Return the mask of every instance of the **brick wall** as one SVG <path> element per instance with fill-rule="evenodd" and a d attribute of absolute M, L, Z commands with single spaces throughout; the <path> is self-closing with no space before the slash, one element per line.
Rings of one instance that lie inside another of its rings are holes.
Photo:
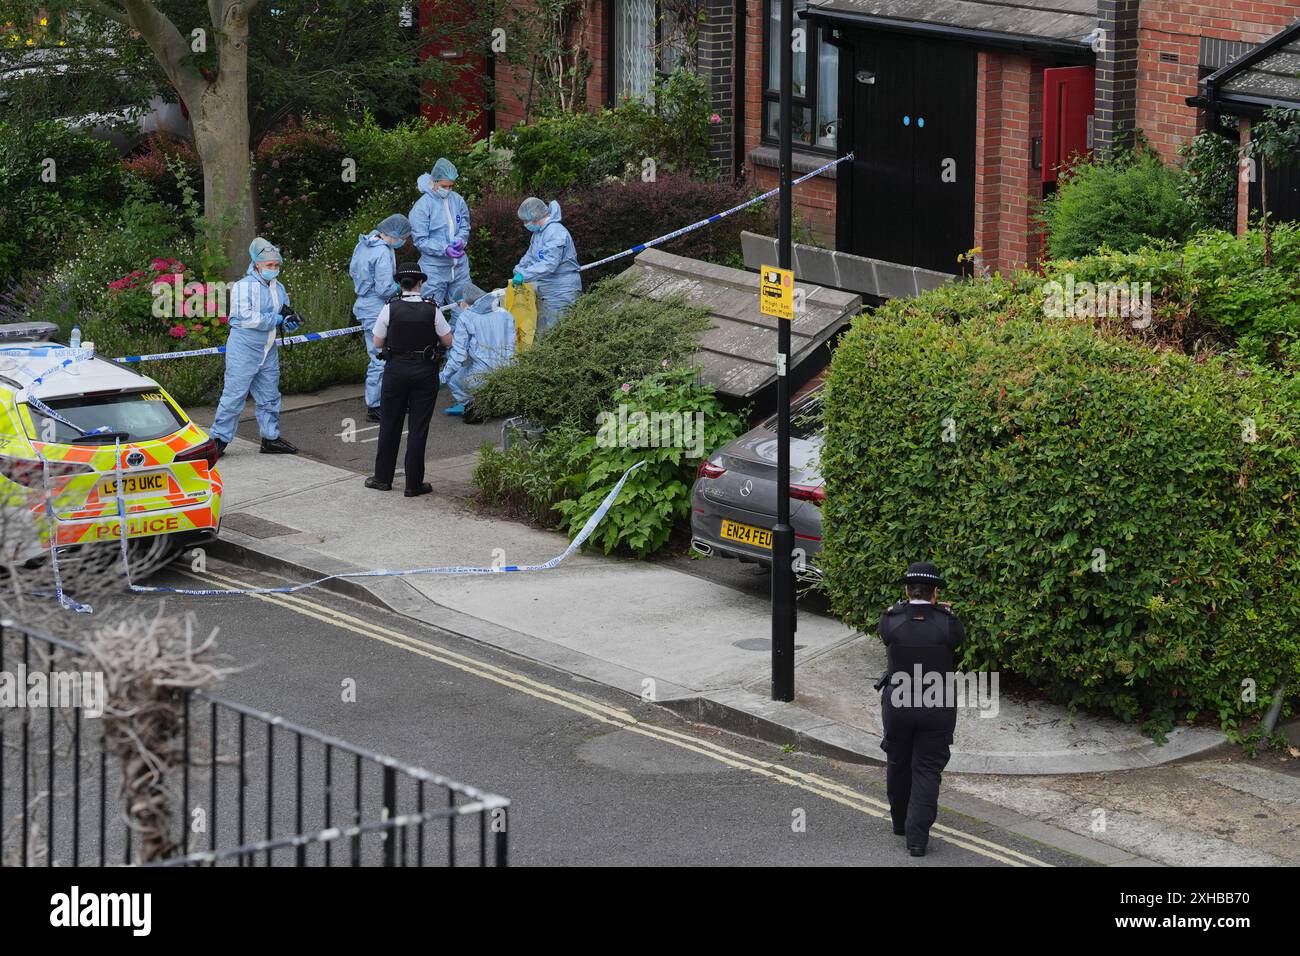
<path fill-rule="evenodd" d="M 603 107 L 607 103 L 608 63 L 607 25 L 608 0 L 588 0 L 586 7 L 586 21 L 581 36 L 580 44 L 590 60 L 591 69 L 586 82 L 587 109 L 594 110 Z M 496 124 L 498 129 L 504 130 L 527 118 L 530 108 L 535 111 L 539 99 L 536 84 L 542 81 L 541 70 L 534 78 L 530 97 L 530 78 L 532 71 L 529 63 L 511 66 L 499 61 L 496 68 Z M 516 23 L 527 23 L 532 4 L 529 0 L 514 0 L 512 8 L 517 15 Z M 507 43 L 512 42 L 508 34 Z"/>
<path fill-rule="evenodd" d="M 1265 2 L 1258 0 L 1142 0 L 1139 8 L 1137 125 L 1168 162 L 1176 159 L 1179 146 L 1198 132 L 1199 114 L 1184 101 L 1198 92 L 1201 37 L 1252 43 L 1263 42 L 1300 18 L 1300 0 Z M 1162 53 L 1176 62 L 1161 60 Z"/>
<path fill-rule="evenodd" d="M 1041 196 L 1041 176 L 1032 168 L 1031 139 L 1041 127 L 1042 105 L 1042 68 L 1026 56 L 982 51 L 978 55 L 977 78 L 975 239 L 983 263 L 996 272 L 1011 272 L 1037 260 L 1038 240 L 1032 235 L 1031 218 L 1036 205 L 1035 196 Z"/>
<path fill-rule="evenodd" d="M 723 180 L 732 180 L 734 171 L 735 121 L 734 97 L 735 93 L 735 0 L 705 0 L 703 21 L 699 26 L 697 46 L 698 72 L 708 85 L 712 112 L 721 120 L 711 127 L 712 136 L 710 155 Z"/>
<path fill-rule="evenodd" d="M 1095 149 L 1103 157 L 1131 143 L 1137 119 L 1137 64 L 1139 0 L 1098 0 L 1098 23 L 1106 41 L 1097 53 L 1095 65 L 1096 74 Z"/>
<path fill-rule="evenodd" d="M 744 74 L 745 127 L 744 135 L 745 170 L 750 182 L 761 192 L 778 186 L 778 172 L 770 158 L 755 163 L 751 157 L 762 144 L 763 114 L 763 93 L 766 72 L 763 43 L 764 0 L 745 0 L 746 60 Z M 821 174 L 795 188 L 793 197 L 797 222 L 808 228 L 820 243 L 834 248 L 836 235 L 836 182 L 833 175 Z M 796 151 L 793 175 L 797 177 L 803 171 L 821 166 L 831 158 L 824 154 L 800 153 Z"/>

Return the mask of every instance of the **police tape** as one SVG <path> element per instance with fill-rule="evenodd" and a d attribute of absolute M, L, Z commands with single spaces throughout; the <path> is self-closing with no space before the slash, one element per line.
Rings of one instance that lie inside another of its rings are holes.
<path fill-rule="evenodd" d="M 131 578 L 127 544 L 125 500 L 123 494 L 121 458 L 119 453 L 116 466 L 118 512 L 122 519 L 121 558 L 129 589 L 134 593 L 183 595 L 195 597 L 279 594 L 290 594 L 316 587 L 333 580 L 430 575 L 482 575 L 545 571 L 555 568 L 573 554 L 585 543 L 613 506 L 621 490 L 631 474 L 646 464 L 643 459 L 626 470 L 570 543 L 561 553 L 541 564 L 500 566 L 455 566 L 429 567 L 397 570 L 381 569 L 336 573 L 291 586 L 229 589 L 203 589 L 137 585 Z"/>
<path fill-rule="evenodd" d="M 131 364 L 144 362 L 166 360 L 206 355 L 225 354 L 226 345 L 199 349 L 141 355 L 117 357 L 114 361 Z M 361 325 L 304 334 L 275 340 L 279 347 L 323 340 L 356 333 L 364 330 Z"/>
<path fill-rule="evenodd" d="M 585 271 L 602 266 L 680 237 L 757 204 L 778 194 L 780 190 L 780 186 L 725 211 L 605 258 L 579 267 L 579 271 Z M 854 153 L 851 152 L 792 181 L 791 186 L 796 186 L 834 167 L 843 162 L 854 158 Z"/>

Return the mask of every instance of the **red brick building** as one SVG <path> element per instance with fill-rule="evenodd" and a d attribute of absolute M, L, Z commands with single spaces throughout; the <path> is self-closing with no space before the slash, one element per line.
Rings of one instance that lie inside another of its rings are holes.
<path fill-rule="evenodd" d="M 794 172 L 808 172 L 852 150 L 854 158 L 800 186 L 795 194 L 802 222 L 824 242 L 844 251 L 955 273 L 958 255 L 977 248 L 984 264 L 1005 271 L 1034 263 L 1041 245 L 1032 222 L 1038 205 L 1054 188 L 1060 169 L 1080 153 L 1111 151 L 1139 129 L 1167 160 L 1176 161 L 1179 146 L 1209 125 L 1221 128 L 1224 117 L 1241 116 L 1243 137 L 1264 106 L 1248 98 L 1208 102 L 1206 85 L 1278 37 L 1271 70 L 1287 69 L 1291 41 L 1278 36 L 1300 20 L 1300 0 L 795 0 L 800 43 L 795 52 Z M 714 126 L 714 155 L 722 173 L 767 188 L 776 185 L 776 20 L 780 0 L 587 0 L 574 24 L 591 64 L 584 91 L 589 109 L 652 90 L 656 78 L 684 63 L 707 81 L 720 122 Z M 521 68 L 497 72 L 494 124 L 501 129 L 528 116 L 536 77 Z M 1269 179 L 1270 200 L 1300 195 L 1300 182 Z M 1243 184 L 1240 213 L 1244 221 L 1253 193 Z"/>

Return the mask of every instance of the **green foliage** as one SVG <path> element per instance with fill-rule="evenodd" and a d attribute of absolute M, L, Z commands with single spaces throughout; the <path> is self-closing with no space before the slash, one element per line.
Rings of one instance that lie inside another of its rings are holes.
<path fill-rule="evenodd" d="M 60 122 L 0 122 L 0 289 L 14 282 L 23 271 L 44 269 L 55 261 L 63 245 L 92 227 L 123 201 L 124 186 L 115 150 L 108 144 L 73 131 Z"/>
<path fill-rule="evenodd" d="M 1219 231 L 1202 231 L 1180 248 L 1156 246 L 1125 253 L 1106 250 L 1078 259 L 1053 261 L 1046 265 L 1044 278 L 1064 283 L 1071 276 L 1075 282 L 1152 283 L 1154 324 L 1141 335 L 1192 353 L 1211 348 L 1235 348 L 1259 362 L 1293 372 L 1300 368 L 1300 290 L 1295 277 L 1300 274 L 1300 224 L 1284 223 L 1271 231 L 1272 262 L 1265 265 L 1265 236 L 1258 230 L 1241 236 Z M 1110 322 L 1114 330 L 1133 332 L 1129 322 Z M 1041 283 L 1023 278 L 1025 289 Z"/>
<path fill-rule="evenodd" d="M 717 173 L 709 158 L 712 107 L 709 89 L 700 77 L 682 67 L 657 85 L 652 104 L 639 99 L 628 99 L 613 112 L 640 157 L 654 159 L 658 171 L 689 172 L 699 178 L 713 179 Z"/>
<path fill-rule="evenodd" d="M 1133 251 L 1155 240 L 1184 241 L 1192 231 L 1193 216 L 1180 197 L 1179 186 L 1182 172 L 1166 165 L 1157 155 L 1145 153 L 1134 156 L 1123 155 L 1109 162 L 1078 163 L 1060 185 L 1057 193 L 1044 203 L 1043 219 L 1047 230 L 1049 253 L 1055 259 L 1084 256 L 1102 247 L 1122 251 Z"/>
<path fill-rule="evenodd" d="M 836 351 L 825 397 L 826 442 L 821 464 L 828 483 L 821 566 L 833 604 L 852 626 L 870 631 L 891 599 L 900 562 L 925 558 L 941 565 L 970 638 L 963 663 L 1023 676 L 1057 701 L 1107 711 L 1159 734 L 1178 721 L 1208 714 L 1229 729 L 1264 706 L 1242 701 L 1241 680 L 1248 675 L 1262 689 L 1300 678 L 1300 507 L 1293 488 L 1300 463 L 1300 407 L 1273 376 L 1249 373 L 1219 356 L 1196 359 L 1122 340 L 1080 323 L 971 315 L 963 323 L 924 318 L 914 302 L 905 323 L 888 308 L 857 320 Z M 956 425 L 956 441 L 943 440 L 948 419 Z"/>
<path fill-rule="evenodd" d="M 515 443 L 508 449 L 499 449 L 487 442 L 482 446 L 473 479 L 485 501 L 497 508 L 545 526 L 557 526 L 560 520 L 554 507 L 564 500 L 572 484 L 574 470 L 582 468 L 584 463 L 578 458 L 577 449 L 585 437 L 582 431 L 571 426 L 562 426 L 547 432 L 536 441 Z"/>
<path fill-rule="evenodd" d="M 524 194 L 554 194 L 565 190 L 592 186 L 610 179 L 620 178 L 626 173 L 628 165 L 637 159 L 635 142 L 624 133 L 612 111 L 604 110 L 596 113 L 574 113 L 560 112 L 544 115 L 527 124 L 518 124 L 500 136 L 501 147 L 511 150 L 515 186 Z"/>
<path fill-rule="evenodd" d="M 622 547 L 643 558 L 656 552 L 667 543 L 674 528 L 689 519 L 693 474 L 700 461 L 715 449 L 734 439 L 743 426 L 742 416 L 724 411 L 712 388 L 696 383 L 696 370 L 677 368 L 658 371 L 613 392 L 596 434 L 583 439 L 574 447 L 574 458 L 587 461 L 585 473 L 577 477 L 578 497 L 561 501 L 555 506 L 567 521 L 569 536 L 577 535 L 624 472 L 643 460 L 645 464 L 632 473 L 590 541 L 609 552 Z M 614 411 L 622 406 L 626 414 Z"/>
<path fill-rule="evenodd" d="M 617 107 L 593 113 L 549 112 L 529 123 L 516 125 L 498 138 L 502 147 L 512 150 L 515 186 L 522 192 L 550 197 L 566 190 L 592 187 L 604 182 L 644 174 L 647 160 L 653 161 L 655 175 L 670 172 L 689 172 L 700 178 L 713 179 L 716 174 L 709 161 L 711 103 L 705 82 L 682 68 L 657 86 L 652 104 L 639 99 L 627 99 Z"/>
<path fill-rule="evenodd" d="M 1186 143 L 1179 151 L 1185 160 L 1184 175 L 1178 179 L 1179 194 L 1189 212 L 1194 228 L 1235 231 L 1238 193 L 1239 145 L 1234 139 L 1206 130 Z"/>
<path fill-rule="evenodd" d="M 616 279 L 601 282 L 579 298 L 558 323 L 511 365 L 490 373 L 476 395 L 476 401 L 490 417 L 520 414 L 548 428 L 568 421 L 590 430 L 598 413 L 607 408 L 609 394 L 624 383 L 634 382 L 666 363 L 677 365 L 694 352 L 699 335 L 709 326 L 707 313 L 676 299 L 661 301 L 630 294 L 626 282 Z"/>
<path fill-rule="evenodd" d="M 431 124 L 416 116 L 389 128 L 383 128 L 367 115 L 360 120 L 339 126 L 337 134 L 345 155 L 357 161 L 355 190 L 376 191 L 398 189 L 406 204 L 400 211 L 407 213 L 418 197 L 416 185 L 419 175 L 430 172 L 437 157 L 445 156 L 457 166 L 460 177 L 454 187 L 471 203 L 477 201 L 494 170 L 493 161 L 486 148 L 476 148 L 471 130 L 461 122 L 443 122 Z"/>

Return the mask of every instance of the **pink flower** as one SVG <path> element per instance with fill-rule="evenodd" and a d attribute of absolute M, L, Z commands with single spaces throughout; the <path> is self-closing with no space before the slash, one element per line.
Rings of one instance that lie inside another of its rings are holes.
<path fill-rule="evenodd" d="M 229 320 L 228 317 L 223 315 L 218 317 L 218 321 L 222 324 L 228 324 Z"/>
<path fill-rule="evenodd" d="M 667 359 L 664 359 L 661 363 L 661 367 L 665 369 L 669 368 L 669 363 Z"/>
<path fill-rule="evenodd" d="M 709 119 L 710 123 L 714 124 L 718 124 L 722 122 L 721 116 L 717 113 L 712 113 Z"/>
<path fill-rule="evenodd" d="M 175 325 L 169 331 L 171 336 L 177 338 L 184 338 L 187 334 L 187 329 L 182 325 Z"/>
<path fill-rule="evenodd" d="M 625 394 L 630 392 L 632 387 L 631 383 L 622 383 L 621 389 Z"/>
<path fill-rule="evenodd" d="M 165 260 L 160 258 L 156 258 L 150 261 L 150 266 L 153 270 L 161 272 L 166 270 L 170 264 L 170 260 Z"/>

